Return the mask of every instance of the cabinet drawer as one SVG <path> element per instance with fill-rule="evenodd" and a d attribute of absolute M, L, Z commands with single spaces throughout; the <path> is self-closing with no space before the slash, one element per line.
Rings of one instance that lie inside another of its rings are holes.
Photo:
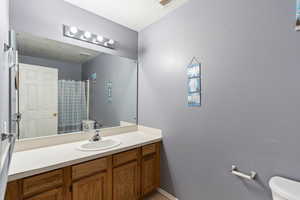
<path fill-rule="evenodd" d="M 151 144 L 149 145 L 143 146 L 142 149 L 142 155 L 145 156 L 156 152 L 156 144 Z"/>
<path fill-rule="evenodd" d="M 63 200 L 63 189 L 61 188 L 56 188 L 58 189 L 54 189 L 40 194 L 26 199 L 24 200 Z"/>
<path fill-rule="evenodd" d="M 132 150 L 125 152 L 117 154 L 113 156 L 113 165 L 114 167 L 128 162 L 134 160 L 138 159 L 139 149 L 135 149 L 133 150 Z"/>
<path fill-rule="evenodd" d="M 108 165 L 108 158 L 103 158 L 91 161 L 90 161 L 80 164 L 72 166 L 72 178 L 73 180 L 81 178 L 107 169 Z"/>
<path fill-rule="evenodd" d="M 61 168 L 60 170 L 56 170 L 46 173 L 39 175 L 38 175 L 23 179 L 23 193 L 25 197 L 33 195 L 38 193 L 43 192 L 47 190 L 55 188 L 63 184 L 63 171 Z"/>

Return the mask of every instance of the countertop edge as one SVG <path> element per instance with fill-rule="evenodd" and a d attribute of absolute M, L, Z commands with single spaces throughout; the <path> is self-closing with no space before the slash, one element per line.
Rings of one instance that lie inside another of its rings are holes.
<path fill-rule="evenodd" d="M 82 158 L 76 159 L 69 161 L 41 168 L 30 170 L 23 172 L 14 174 L 10 174 L 8 177 L 8 182 L 11 182 L 20 179 L 47 172 L 58 169 L 77 164 L 89 161 L 111 155 L 129 150 L 136 148 L 142 147 L 142 146 L 162 141 L 162 137 L 159 138 L 151 139 L 148 141 L 144 142 L 134 145 L 112 150 L 110 151 L 89 156 Z"/>

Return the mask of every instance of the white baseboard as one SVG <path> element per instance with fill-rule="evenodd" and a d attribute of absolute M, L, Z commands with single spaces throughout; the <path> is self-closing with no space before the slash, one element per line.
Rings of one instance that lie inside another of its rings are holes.
<path fill-rule="evenodd" d="M 160 188 L 158 188 L 157 191 L 164 196 L 170 200 L 179 200 L 179 199 L 175 197 L 171 194 Z"/>

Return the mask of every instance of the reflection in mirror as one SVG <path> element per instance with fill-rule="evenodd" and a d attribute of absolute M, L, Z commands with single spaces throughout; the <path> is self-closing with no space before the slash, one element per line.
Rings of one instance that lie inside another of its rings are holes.
<path fill-rule="evenodd" d="M 110 127 L 136 124 L 137 108 L 137 61 L 110 55 L 84 48 L 60 42 L 38 37 L 25 33 L 17 33 L 17 39 L 19 54 L 19 112 L 23 115 L 20 124 L 19 139 L 38 137 L 84 131 L 91 132 L 96 128 L 105 127 Z"/>

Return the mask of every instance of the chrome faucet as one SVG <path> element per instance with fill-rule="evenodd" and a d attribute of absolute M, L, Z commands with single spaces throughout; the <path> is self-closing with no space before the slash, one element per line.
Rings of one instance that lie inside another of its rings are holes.
<path fill-rule="evenodd" d="M 94 125 L 94 129 L 97 129 L 95 130 L 102 128 L 103 125 L 98 121 L 97 120 L 93 120 L 95 121 Z"/>
<path fill-rule="evenodd" d="M 96 130 L 96 133 L 88 140 L 91 142 L 97 142 L 102 140 L 102 138 L 100 134 L 100 130 Z"/>

